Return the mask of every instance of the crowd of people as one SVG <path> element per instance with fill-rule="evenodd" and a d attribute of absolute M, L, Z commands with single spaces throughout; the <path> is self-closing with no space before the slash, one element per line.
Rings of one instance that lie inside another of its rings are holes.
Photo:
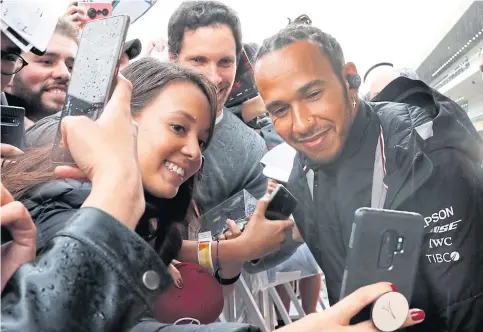
<path fill-rule="evenodd" d="M 362 80 L 354 63 L 345 61 L 342 48 L 334 37 L 314 26 L 307 15 L 300 16 L 258 46 L 243 40 L 240 20 L 235 11 L 221 2 L 199 0 L 182 3 L 169 18 L 166 44 L 153 40 L 143 54 L 140 40 L 126 41 L 115 89 L 100 118 L 94 122 L 83 116 L 61 118 L 82 29 L 88 18 L 84 9 L 73 3 L 61 17 L 46 14 L 35 26 L 47 39 L 21 30 L 31 19 L 22 0 L 10 0 L 8 11 L 2 11 L 1 70 L 2 104 L 25 108 L 25 146 L 1 145 L 2 301 L 1 331 L 258 331 L 256 327 L 240 323 L 214 323 L 223 308 L 224 295 L 231 294 L 242 272 L 259 273 L 303 256 L 313 273 L 299 282 L 306 316 L 284 327 L 280 331 L 378 331 L 368 315 L 356 315 L 386 292 L 396 291 L 398 286 L 386 281 L 363 287 L 343 299 L 339 299 L 354 214 L 361 207 L 371 207 L 377 198 L 379 208 L 415 212 L 424 216 L 424 241 L 405 327 L 412 331 L 481 331 L 483 325 L 483 141 L 465 112 L 452 100 L 437 92 L 406 70 L 391 68 L 372 75 L 370 93 L 360 96 Z M 261 159 L 270 149 L 284 142 L 296 150 L 290 177 L 284 185 L 299 201 L 292 219 L 272 221 L 264 217 L 275 182 L 264 175 Z M 210 247 L 206 258 L 200 260 L 199 217 L 243 189 L 259 200 L 255 212 L 242 233 L 235 222 L 227 219 L 228 231 L 205 244 Z M 232 108 L 224 107 L 234 84 L 239 59 L 247 44 L 257 54 L 249 54 L 259 95 Z M 51 161 L 51 149 L 60 124 L 62 139 L 76 165 L 57 165 Z M 315 312 L 324 274 L 331 308 Z M 384 170 L 383 182 L 378 188 L 372 175 L 379 162 Z M 432 247 L 434 240 L 449 237 L 451 246 Z M 150 56 L 153 50 L 168 52 L 165 62 Z M 187 321 L 205 325 L 177 326 Z M 382 141 L 382 157 L 376 152 Z"/>

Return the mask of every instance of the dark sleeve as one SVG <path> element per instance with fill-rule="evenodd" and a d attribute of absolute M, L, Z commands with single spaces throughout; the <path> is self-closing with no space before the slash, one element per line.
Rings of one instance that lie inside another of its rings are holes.
<path fill-rule="evenodd" d="M 44 249 L 47 244 L 56 234 L 62 230 L 71 222 L 71 218 L 79 209 L 70 209 L 64 210 L 56 209 L 43 214 L 42 216 L 36 219 L 35 222 L 37 230 L 37 253 L 39 253 Z"/>
<path fill-rule="evenodd" d="M 483 331 L 483 199 L 482 184 L 478 178 L 478 167 L 463 167 L 461 163 L 456 162 L 458 156 L 445 152 L 430 155 L 435 167 L 431 177 L 415 195 L 412 201 L 417 202 L 418 212 L 424 216 L 424 228 L 425 232 L 420 265 L 420 272 L 426 285 L 431 305 L 429 315 L 438 321 L 432 326 L 442 325 L 440 330 L 451 331 Z"/>
<path fill-rule="evenodd" d="M 260 329 L 246 324 L 232 323 L 216 323 L 205 325 L 179 325 L 175 326 L 173 325 L 160 323 L 153 319 L 144 320 L 128 331 L 131 332 L 224 332 L 228 331 L 235 332 L 257 332 L 261 331 Z"/>
<path fill-rule="evenodd" d="M 158 297 L 172 282 L 166 267 L 158 256 L 145 241 L 114 218 L 100 210 L 92 208 L 83 208 L 76 212 L 65 229 L 57 233 L 48 244 L 43 252 L 35 261 L 22 265 L 9 281 L 2 294 L 1 317 L 1 331 L 122 331 L 129 330 L 150 310 L 152 305 Z"/>

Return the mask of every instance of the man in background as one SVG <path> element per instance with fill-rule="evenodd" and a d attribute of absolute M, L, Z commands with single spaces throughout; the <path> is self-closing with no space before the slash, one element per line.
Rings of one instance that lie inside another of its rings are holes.
<path fill-rule="evenodd" d="M 196 195 L 198 204 L 203 213 L 210 210 L 241 190 L 245 189 L 257 198 L 262 197 L 267 187 L 267 178 L 262 174 L 263 169 L 259 162 L 267 150 L 263 139 L 253 130 L 248 127 L 233 114 L 223 107 L 231 91 L 235 77 L 237 62 L 242 51 L 242 39 L 240 21 L 236 14 L 232 9 L 221 3 L 213 1 L 195 1 L 182 3 L 175 11 L 168 22 L 168 49 L 170 61 L 175 62 L 200 72 L 218 87 L 218 100 L 219 106 L 214 134 L 211 144 L 204 153 L 203 178 L 198 186 Z"/>
<path fill-rule="evenodd" d="M 70 79 L 75 56 L 78 48 L 78 33 L 74 25 L 64 18 L 60 18 L 57 23 L 55 30 L 47 46 L 45 54 L 39 55 L 29 52 L 24 52 L 22 55 L 29 64 L 16 74 L 9 87 L 5 90 L 8 103 L 12 106 L 24 107 L 26 116 L 25 125 L 27 129 L 39 120 L 60 110 L 65 102 L 66 94 Z"/>
<path fill-rule="evenodd" d="M 142 49 L 142 45 L 140 40 L 138 39 L 134 39 L 126 42 L 124 48 L 121 58 L 119 70 L 121 70 L 129 65 L 129 61 L 133 60 L 134 59 L 141 54 Z"/>

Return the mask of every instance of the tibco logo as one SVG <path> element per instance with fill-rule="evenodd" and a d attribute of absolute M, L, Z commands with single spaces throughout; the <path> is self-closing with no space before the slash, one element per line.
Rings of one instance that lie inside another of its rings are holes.
<path fill-rule="evenodd" d="M 450 253 L 436 254 L 426 254 L 427 260 L 428 258 L 429 263 L 447 263 L 459 261 L 461 257 L 459 253 L 455 251 Z"/>
<path fill-rule="evenodd" d="M 432 223 L 436 223 L 440 221 L 440 220 L 444 220 L 452 216 L 454 216 L 454 211 L 452 205 L 451 207 L 442 209 L 439 211 L 434 213 L 429 216 L 424 218 L 425 222 L 424 228 L 428 227 Z"/>

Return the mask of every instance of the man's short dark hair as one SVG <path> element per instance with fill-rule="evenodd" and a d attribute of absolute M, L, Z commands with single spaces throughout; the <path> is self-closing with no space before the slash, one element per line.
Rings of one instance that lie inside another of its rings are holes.
<path fill-rule="evenodd" d="M 242 49 L 242 37 L 240 21 L 235 11 L 224 4 L 216 1 L 188 1 L 182 3 L 176 10 L 170 18 L 168 25 L 168 49 L 170 53 L 176 56 L 180 53 L 182 47 L 185 31 L 190 30 L 195 30 L 200 27 L 225 25 L 229 26 L 232 31 L 235 41 L 237 59 Z"/>
<path fill-rule="evenodd" d="M 65 18 L 62 17 L 58 19 L 56 27 L 54 31 L 54 34 L 59 34 L 75 41 L 78 46 L 79 44 L 79 33 L 75 26 L 72 22 Z"/>
<path fill-rule="evenodd" d="M 313 26 L 305 24 L 290 24 L 273 36 L 265 40 L 257 54 L 257 60 L 267 54 L 281 49 L 291 44 L 301 40 L 309 40 L 315 42 L 320 48 L 321 52 L 329 58 L 333 70 L 339 79 L 348 98 L 347 88 L 346 90 L 345 80 L 342 76 L 342 70 L 345 64 L 345 61 L 342 49 L 340 45 L 335 38 L 328 34 Z"/>

